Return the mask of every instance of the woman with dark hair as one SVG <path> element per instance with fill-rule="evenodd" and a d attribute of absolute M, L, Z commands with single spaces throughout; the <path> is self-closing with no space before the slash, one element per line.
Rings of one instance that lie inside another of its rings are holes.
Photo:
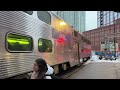
<path fill-rule="evenodd" d="M 33 72 L 31 78 L 32 79 L 46 79 L 45 74 L 46 73 L 48 69 L 47 64 L 45 60 L 41 58 L 40 58 L 36 60 L 33 67 Z"/>

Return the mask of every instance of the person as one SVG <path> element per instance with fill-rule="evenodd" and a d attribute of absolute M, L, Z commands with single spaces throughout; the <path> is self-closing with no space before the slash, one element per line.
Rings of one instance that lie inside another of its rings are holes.
<path fill-rule="evenodd" d="M 110 51 L 108 51 L 108 56 L 111 61 L 112 59 L 112 52 Z"/>
<path fill-rule="evenodd" d="M 107 55 L 105 55 L 105 60 L 108 60 L 109 58 L 109 56 Z"/>
<path fill-rule="evenodd" d="M 118 59 L 120 56 L 120 52 L 118 50 Z"/>
<path fill-rule="evenodd" d="M 103 51 L 101 51 L 99 55 L 100 57 L 101 55 L 103 59 L 105 56 L 105 52 Z"/>
<path fill-rule="evenodd" d="M 116 58 L 120 57 L 119 56 L 119 52 L 117 50 L 116 52 Z"/>
<path fill-rule="evenodd" d="M 47 64 L 45 60 L 41 58 L 40 58 L 36 60 L 33 67 L 33 72 L 31 76 L 31 79 L 47 79 L 45 75 L 46 71 L 47 73 L 48 68 Z"/>
<path fill-rule="evenodd" d="M 99 56 L 99 60 L 102 60 L 102 56 Z"/>
<path fill-rule="evenodd" d="M 48 68 L 48 71 L 45 73 L 46 79 L 61 79 L 63 78 L 58 78 L 54 73 L 54 69 L 47 64 Z"/>
<path fill-rule="evenodd" d="M 45 72 L 46 79 L 54 79 L 50 76 L 53 75 L 54 69 L 47 64 L 48 69 L 46 73 Z"/>

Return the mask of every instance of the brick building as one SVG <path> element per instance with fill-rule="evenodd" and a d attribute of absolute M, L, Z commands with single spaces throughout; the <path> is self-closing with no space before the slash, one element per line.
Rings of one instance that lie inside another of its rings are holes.
<path fill-rule="evenodd" d="M 109 43 L 112 43 L 114 42 L 114 37 L 113 36 L 115 35 L 114 32 L 116 33 L 116 36 L 120 36 L 120 19 L 118 19 L 115 21 L 115 25 L 114 23 L 110 25 L 102 27 L 99 27 L 95 29 L 83 32 L 83 34 L 86 38 L 90 40 L 92 45 L 92 50 L 99 51 L 101 51 L 102 48 L 106 48 L 101 46 L 104 45 L 105 45 L 105 37 L 108 37 L 109 39 Z M 116 45 L 117 43 L 116 50 L 120 51 L 120 37 L 116 37 L 115 39 Z M 112 49 L 111 49 L 112 51 L 114 50 Z M 108 44 L 110 45 L 112 44 Z"/>

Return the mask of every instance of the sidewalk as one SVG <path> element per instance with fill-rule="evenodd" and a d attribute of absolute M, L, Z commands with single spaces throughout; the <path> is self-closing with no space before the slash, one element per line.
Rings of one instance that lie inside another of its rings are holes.
<path fill-rule="evenodd" d="M 91 61 L 96 62 L 111 62 L 116 63 L 120 62 L 120 58 L 119 56 L 116 60 L 112 60 L 112 62 L 110 59 L 106 60 L 104 59 L 100 60 L 98 55 L 93 55 L 90 60 L 90 61 L 86 63 L 90 63 Z"/>

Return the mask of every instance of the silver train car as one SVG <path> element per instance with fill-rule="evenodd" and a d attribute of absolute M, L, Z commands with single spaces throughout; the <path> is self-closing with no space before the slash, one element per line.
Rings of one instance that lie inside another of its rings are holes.
<path fill-rule="evenodd" d="M 70 67 L 83 63 L 83 61 L 86 58 L 90 57 L 92 51 L 87 52 L 89 53 L 85 53 L 82 51 L 86 49 L 91 50 L 91 46 L 89 40 L 85 39 L 85 37 L 72 28 L 69 24 L 66 23 L 60 18 L 51 12 L 49 11 L 0 11 L 0 62 L 0 79 L 10 78 L 13 77 L 21 75 L 25 75 L 33 70 L 32 69 L 34 63 L 37 58 L 41 58 L 45 59 L 48 64 L 54 68 L 54 73 L 56 74 L 60 72 L 61 68 L 65 70 Z M 79 59 L 84 59 L 82 60 Z"/>

